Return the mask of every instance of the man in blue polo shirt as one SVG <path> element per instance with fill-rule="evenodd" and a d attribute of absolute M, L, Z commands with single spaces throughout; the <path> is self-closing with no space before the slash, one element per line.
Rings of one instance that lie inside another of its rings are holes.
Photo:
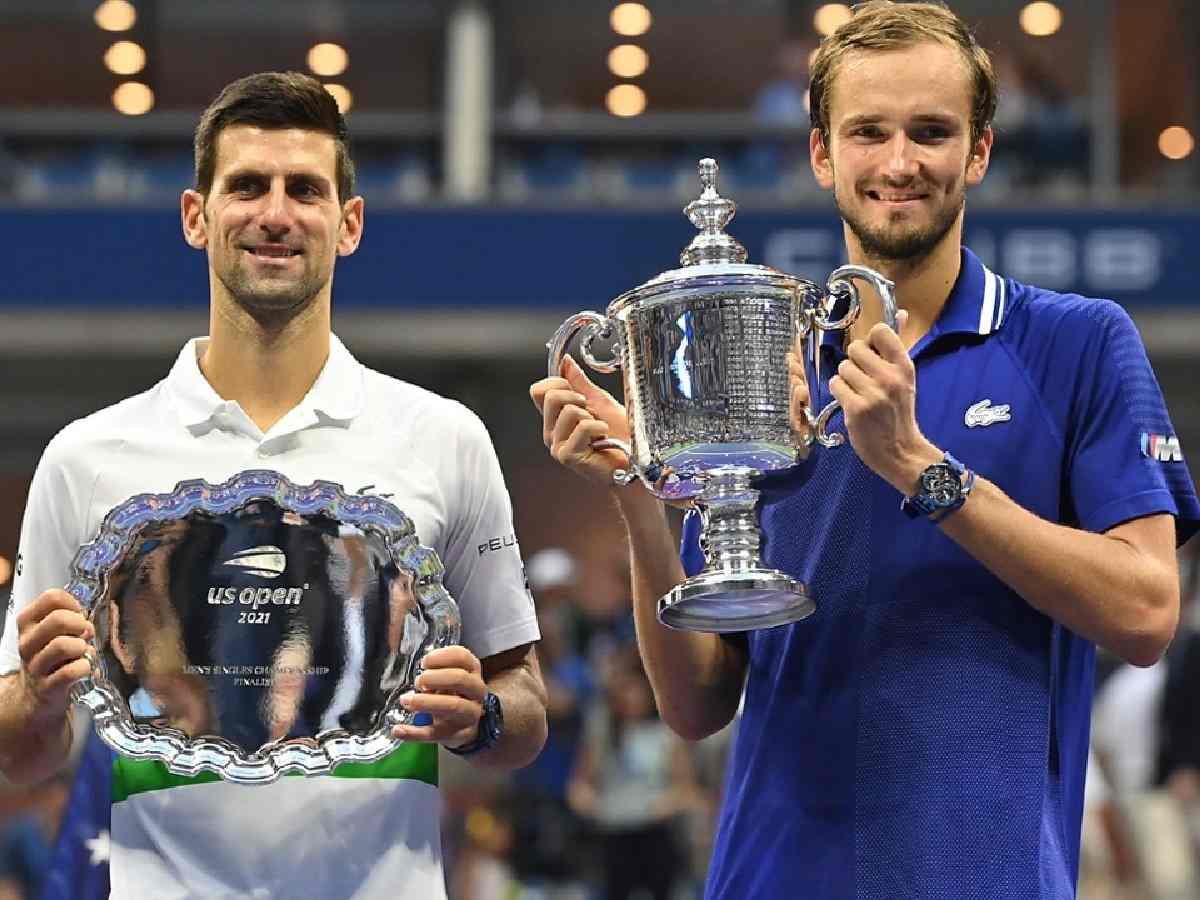
<path fill-rule="evenodd" d="M 842 341 L 826 347 L 837 376 L 812 388 L 818 402 L 836 397 L 853 452 L 825 451 L 762 481 L 763 560 L 809 584 L 819 609 L 804 622 L 732 637 L 667 630 L 655 621 L 656 600 L 685 578 L 660 504 L 641 488 L 613 489 L 632 547 L 638 641 L 664 719 L 683 736 L 697 740 L 727 724 L 745 699 L 706 890 L 709 898 L 817 898 L 821 900 L 1067 900 L 1074 897 L 1096 644 L 1143 666 L 1159 658 L 1175 630 L 1180 603 L 1174 548 L 1200 527 L 1200 506 L 1140 340 L 1126 314 L 1114 303 L 1045 291 L 991 273 L 961 242 L 965 189 L 983 179 L 990 155 L 996 91 L 991 62 L 960 20 L 940 4 L 871 2 L 823 43 L 813 67 L 811 161 L 818 183 L 835 193 L 850 261 L 877 269 L 897 283 L 899 334 L 866 314 Z M 601 484 L 625 460 L 591 445 L 597 438 L 628 435 L 624 410 L 568 360 L 561 379 L 546 379 L 530 389 L 554 458 Z M 689 571 L 699 569 L 698 521 L 685 523 L 683 558 Z M 809 398 L 801 368 L 792 368 L 794 411 Z"/>

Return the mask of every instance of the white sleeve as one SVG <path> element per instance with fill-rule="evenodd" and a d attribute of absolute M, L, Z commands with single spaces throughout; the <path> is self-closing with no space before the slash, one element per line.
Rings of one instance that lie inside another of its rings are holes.
<path fill-rule="evenodd" d="M 481 420 L 461 406 L 461 415 L 456 418 L 455 453 L 444 454 L 442 472 L 446 487 L 448 528 L 443 560 L 446 569 L 445 586 L 458 603 L 463 624 L 462 643 L 481 659 L 539 639 L 534 602 L 528 590 L 514 527 L 511 503 L 491 440 Z"/>
<path fill-rule="evenodd" d="M 15 568 L 15 575 L 0 647 L 0 674 L 8 674 L 20 668 L 15 615 L 48 588 L 63 588 L 70 579 L 71 564 L 80 545 L 91 536 L 82 535 L 78 510 L 82 508 L 77 493 L 72 489 L 61 433 L 47 447 L 35 472 L 26 503 Z"/>

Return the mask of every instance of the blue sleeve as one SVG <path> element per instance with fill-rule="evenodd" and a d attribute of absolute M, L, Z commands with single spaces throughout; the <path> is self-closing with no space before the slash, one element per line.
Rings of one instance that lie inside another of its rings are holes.
<path fill-rule="evenodd" d="M 702 523 L 700 513 L 695 509 L 689 509 L 685 516 L 682 527 L 680 556 L 685 573 L 690 577 L 700 572 L 705 564 L 704 554 L 701 549 L 699 541 Z"/>
<path fill-rule="evenodd" d="M 1066 489 L 1081 527 L 1100 533 L 1131 519 L 1164 512 L 1176 515 L 1178 543 L 1184 543 L 1200 526 L 1200 504 L 1160 389 L 1135 326 L 1122 308 L 1108 301 L 1088 300 L 1079 335 L 1082 340 L 1075 375 L 1076 391 L 1067 427 Z"/>

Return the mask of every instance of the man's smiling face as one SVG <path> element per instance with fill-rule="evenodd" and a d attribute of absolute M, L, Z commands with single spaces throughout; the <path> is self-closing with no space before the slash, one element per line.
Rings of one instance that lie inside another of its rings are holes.
<path fill-rule="evenodd" d="M 238 124 L 225 129 L 218 135 L 216 163 L 212 186 L 204 205 L 204 227 L 211 271 L 237 305 L 253 315 L 294 314 L 312 303 L 330 285 L 334 262 L 345 241 L 343 206 L 337 195 L 336 149 L 333 137 L 317 131 L 295 128 L 271 129 Z"/>
<path fill-rule="evenodd" d="M 986 169 L 992 134 L 989 129 L 973 147 L 971 137 L 972 90 L 966 63 L 957 49 L 932 41 L 903 49 L 886 51 L 852 51 L 841 61 L 832 82 L 829 103 L 829 148 L 815 129 L 810 140 L 814 171 L 821 186 L 832 189 L 840 215 L 869 258 L 904 261 L 924 256 L 942 241 L 961 216 L 967 186 L 979 183 Z"/>

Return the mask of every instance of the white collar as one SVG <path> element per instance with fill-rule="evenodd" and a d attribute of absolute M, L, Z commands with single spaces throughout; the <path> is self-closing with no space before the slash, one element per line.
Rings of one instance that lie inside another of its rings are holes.
<path fill-rule="evenodd" d="M 295 408 L 287 414 L 286 419 L 296 420 L 297 416 L 313 425 L 322 419 L 345 426 L 361 413 L 364 405 L 363 368 L 335 335 L 331 334 L 329 356 L 313 386 Z M 173 404 L 183 424 L 189 427 L 201 426 L 212 421 L 215 416 L 237 406 L 236 401 L 228 401 L 219 396 L 200 370 L 199 356 L 207 342 L 208 337 L 198 337 L 188 341 L 181 350 L 166 380 Z"/>

